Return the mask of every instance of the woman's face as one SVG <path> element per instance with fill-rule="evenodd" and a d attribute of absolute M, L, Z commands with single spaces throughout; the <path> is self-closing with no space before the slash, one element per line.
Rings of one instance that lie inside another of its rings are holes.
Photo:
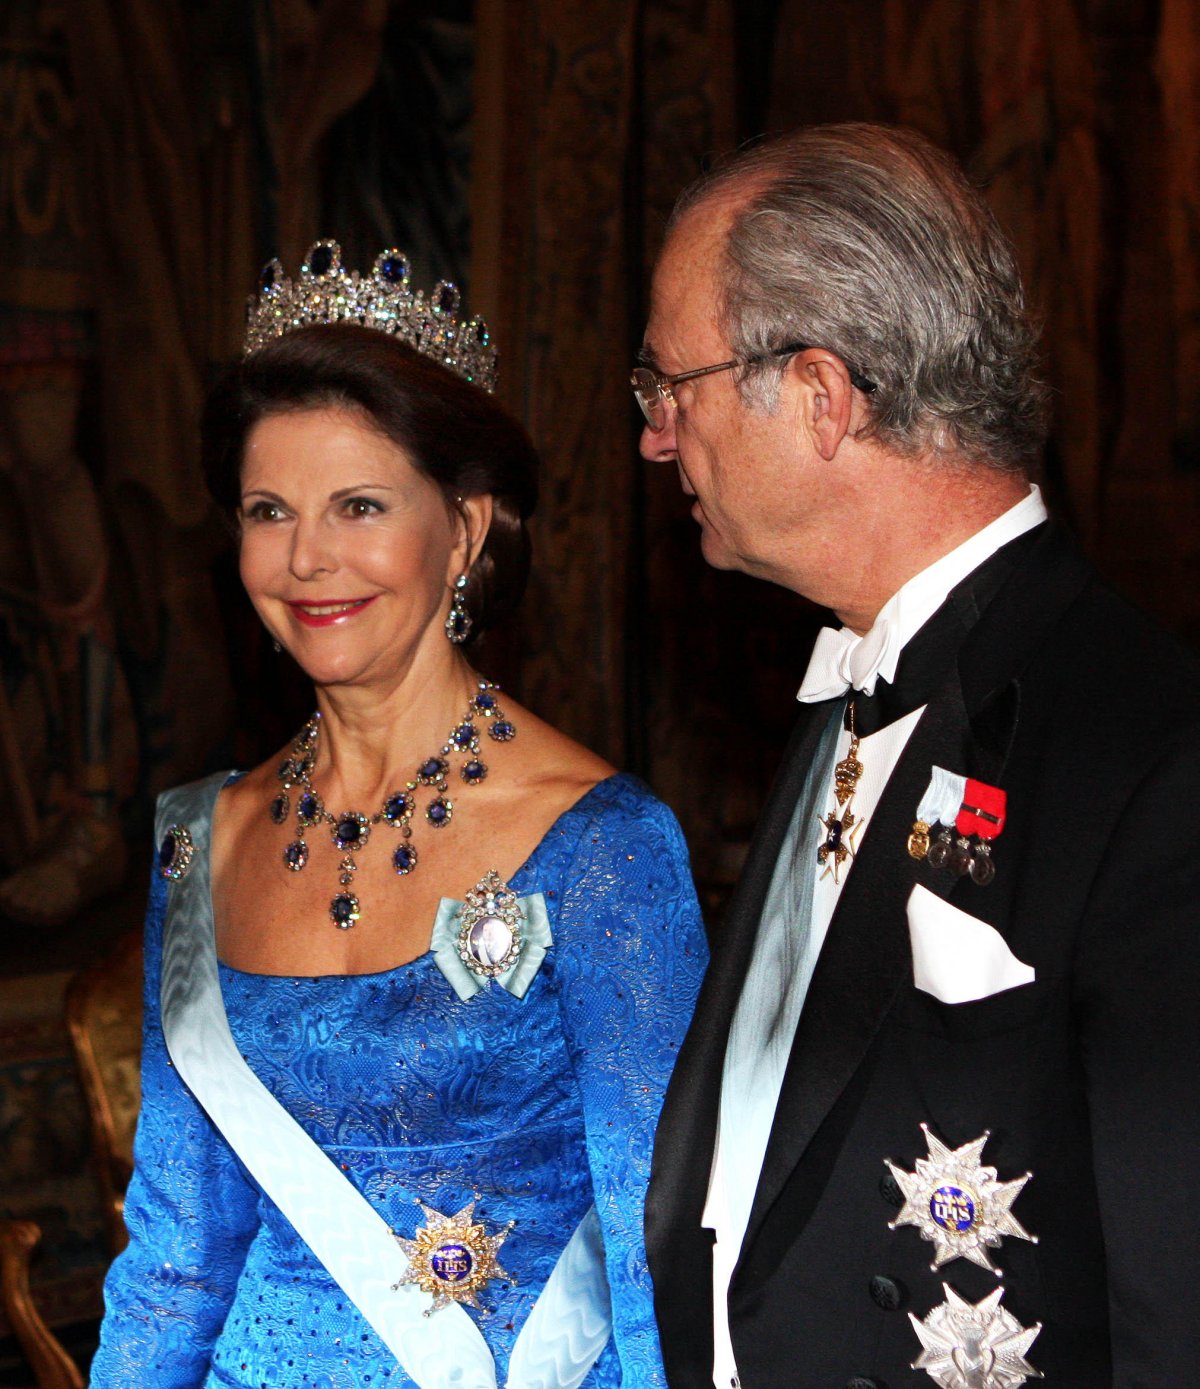
<path fill-rule="evenodd" d="M 318 685 L 391 683 L 446 640 L 442 626 L 449 603 L 449 585 L 463 567 L 466 549 L 461 519 L 451 511 L 437 486 L 413 466 L 405 452 L 352 411 L 336 408 L 310 408 L 269 416 L 255 425 L 248 436 L 241 473 L 241 579 L 263 623 Z"/>

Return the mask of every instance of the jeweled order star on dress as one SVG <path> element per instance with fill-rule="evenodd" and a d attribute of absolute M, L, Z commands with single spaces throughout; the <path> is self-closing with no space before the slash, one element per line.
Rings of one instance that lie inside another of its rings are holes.
<path fill-rule="evenodd" d="M 1033 1174 L 1027 1173 L 1011 1182 L 997 1182 L 997 1169 L 981 1165 L 982 1150 L 991 1134 L 986 1134 L 952 1151 L 922 1124 L 930 1155 L 916 1160 L 914 1172 L 907 1172 L 889 1160 L 885 1160 L 905 1197 L 904 1206 L 889 1228 L 912 1224 L 935 1248 L 934 1270 L 961 1256 L 999 1275 L 1002 1271 L 991 1263 L 987 1250 L 1000 1247 L 1004 1235 L 1037 1242 L 1011 1214 L 1011 1205 Z"/>
<path fill-rule="evenodd" d="M 426 1217 L 426 1226 L 416 1230 L 413 1239 L 393 1235 L 408 1258 L 408 1269 L 393 1287 L 397 1289 L 406 1284 L 415 1284 L 423 1291 L 433 1295 L 433 1303 L 424 1315 L 429 1315 L 454 1301 L 480 1308 L 476 1294 L 489 1280 L 498 1279 L 516 1282 L 497 1262 L 498 1252 L 516 1222 L 510 1221 L 497 1235 L 487 1235 L 484 1225 L 473 1220 L 476 1203 L 474 1199 L 453 1216 L 446 1216 L 421 1202 L 417 1202 Z"/>

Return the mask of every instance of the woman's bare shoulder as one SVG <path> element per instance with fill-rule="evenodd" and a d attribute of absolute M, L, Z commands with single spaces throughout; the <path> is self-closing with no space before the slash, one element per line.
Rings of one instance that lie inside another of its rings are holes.
<path fill-rule="evenodd" d="M 287 752 L 282 749 L 279 754 L 233 779 L 222 788 L 218 800 L 216 819 L 220 826 L 222 839 L 227 836 L 237 837 L 260 815 L 265 821 L 272 800 L 279 790 L 278 769 Z"/>
<path fill-rule="evenodd" d="M 553 788 L 569 801 L 576 799 L 594 785 L 615 774 L 616 768 L 605 759 L 531 712 L 508 701 L 509 716 L 518 729 L 523 743 L 520 780 L 535 782 L 546 793 Z"/>

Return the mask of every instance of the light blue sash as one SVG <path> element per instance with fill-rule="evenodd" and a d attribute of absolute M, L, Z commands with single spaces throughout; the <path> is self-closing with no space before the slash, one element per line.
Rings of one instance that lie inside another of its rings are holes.
<path fill-rule="evenodd" d="M 174 1066 L 250 1172 L 421 1389 L 497 1389 L 495 1362 L 484 1338 L 465 1310 L 456 1303 L 425 1316 L 431 1298 L 410 1283 L 395 1288 L 408 1262 L 386 1222 L 248 1068 L 231 1034 L 221 993 L 211 913 L 209 840 L 214 799 L 227 777 L 220 775 L 163 794 L 159 802 L 155 836 L 160 844 L 172 823 L 189 827 L 196 853 L 187 876 L 171 884 L 165 935 L 161 988 L 163 1030 Z M 593 1205 L 578 1225 L 515 1341 L 506 1389 L 578 1389 L 611 1334 L 611 1309 L 600 1221 Z"/>

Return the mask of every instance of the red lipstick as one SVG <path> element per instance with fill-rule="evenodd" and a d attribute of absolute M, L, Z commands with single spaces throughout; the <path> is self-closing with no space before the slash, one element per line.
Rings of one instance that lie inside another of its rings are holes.
<path fill-rule="evenodd" d="M 287 605 L 301 625 L 313 628 L 324 628 L 344 622 L 361 612 L 374 601 L 376 595 L 367 598 L 342 600 L 332 599 L 319 602 L 288 601 Z"/>

